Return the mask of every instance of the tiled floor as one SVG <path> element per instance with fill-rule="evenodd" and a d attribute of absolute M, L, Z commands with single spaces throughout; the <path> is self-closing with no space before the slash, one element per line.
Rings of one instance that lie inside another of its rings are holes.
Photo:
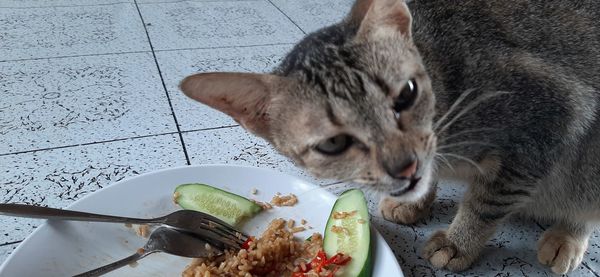
<path fill-rule="evenodd" d="M 234 163 L 273 168 L 322 184 L 328 182 L 314 180 L 275 152 L 263 141 L 249 135 L 226 116 L 191 101 L 178 92 L 177 84 L 182 77 L 193 72 L 222 70 L 249 71 L 268 71 L 292 45 L 305 34 L 343 17 L 352 0 L 254 0 L 250 1 L 112 0 L 0 0 L 0 160 L 0 201 L 31 203 L 63 208 L 82 196 L 126 177 L 170 166 L 209 163 Z M 516 219 L 501 228 L 473 268 L 459 276 L 545 276 L 552 275 L 535 260 L 535 242 L 543 229 L 537 224 Z M 448 272 L 431 269 L 418 255 L 418 250 L 432 232 L 449 224 L 456 210 L 461 188 L 444 184 L 432 217 L 415 227 L 398 226 L 373 217 L 373 222 L 392 246 L 407 276 L 454 276 Z M 0 263 L 41 221 L 0 217 Z M 569 276 L 600 276 L 600 236 L 596 233 L 583 265 Z"/>

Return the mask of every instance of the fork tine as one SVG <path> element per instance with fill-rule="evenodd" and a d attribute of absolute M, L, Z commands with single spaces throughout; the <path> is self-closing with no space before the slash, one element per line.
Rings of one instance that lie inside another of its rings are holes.
<path fill-rule="evenodd" d="M 236 230 L 229 226 L 217 224 L 209 220 L 207 220 L 207 226 L 209 230 L 223 237 L 235 242 L 239 245 L 241 246 L 248 238 L 248 236 Z"/>
<path fill-rule="evenodd" d="M 240 249 L 241 245 L 238 241 L 234 241 L 229 238 L 223 236 L 209 229 L 203 230 L 197 230 L 193 233 L 186 230 L 181 229 L 177 229 L 178 231 L 186 233 L 196 237 L 200 238 L 215 247 L 221 250 L 232 249 Z"/>
<path fill-rule="evenodd" d="M 238 230 L 234 227 L 216 217 L 209 214 L 205 213 L 202 212 L 201 214 L 208 223 L 208 225 L 212 228 L 217 228 L 227 234 L 239 240 L 243 243 L 247 240 L 249 236 Z"/>
<path fill-rule="evenodd" d="M 215 234 L 217 239 L 222 240 L 226 240 L 226 244 L 233 246 L 236 248 L 240 248 L 247 238 L 242 235 L 238 236 L 230 232 L 230 230 L 226 230 L 221 226 L 215 225 L 211 221 L 207 220 L 202 224 L 205 228 L 203 231 L 209 232 Z"/>
<path fill-rule="evenodd" d="M 223 221 L 218 218 L 206 213 L 202 213 L 205 217 L 206 220 L 215 224 L 216 225 L 221 226 L 225 232 L 229 233 L 235 236 L 239 236 L 237 235 L 240 234 L 245 237 L 249 237 L 243 233 L 244 232 L 239 231 L 234 227 Z"/>
<path fill-rule="evenodd" d="M 157 219 L 156 221 L 181 231 L 195 234 L 200 237 L 209 236 L 213 241 L 216 247 L 225 246 L 231 248 L 239 249 L 248 238 L 248 236 L 227 223 L 209 214 L 203 212 L 190 210 L 181 210 L 171 214 Z"/>

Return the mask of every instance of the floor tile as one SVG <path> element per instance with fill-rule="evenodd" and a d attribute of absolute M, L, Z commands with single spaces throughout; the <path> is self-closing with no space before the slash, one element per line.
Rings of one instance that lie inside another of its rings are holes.
<path fill-rule="evenodd" d="M 245 165 L 272 169 L 302 178 L 310 182 L 322 184 L 331 182 L 331 180 L 322 180 L 318 181 L 297 167 L 290 161 L 278 153 L 265 141 L 249 134 L 242 127 L 232 127 L 219 129 L 185 133 L 183 137 L 192 164 L 213 164 L 220 163 Z"/>
<path fill-rule="evenodd" d="M 37 149 L 154 134 L 177 131 L 152 55 L 148 53 L 127 54 L 47 59 L 0 63 L 0 92 L 4 96 L 0 108 L 0 154 Z"/>
<path fill-rule="evenodd" d="M 16 244 L 12 244 L 1 246 L 0 247 L 0 266 L 8 257 L 15 249 L 19 244 L 20 243 L 14 243 Z"/>
<path fill-rule="evenodd" d="M 3 168 L 0 177 L 0 203 L 21 203 L 32 204 L 63 208 L 85 195 L 127 177 L 153 170 L 186 164 L 178 135 L 164 135 L 99 144 L 3 156 L 0 157 L 0 164 L 12 166 Z M 0 217 L 0 244 L 21 240 L 40 224 L 41 220 L 26 219 L 6 217 Z"/>
<path fill-rule="evenodd" d="M 8 8 L 0 9 L 0 60 L 7 60 L 48 57 L 141 51 L 149 50 L 147 39 L 138 13 L 134 4 L 116 4 L 114 5 L 63 7 L 31 8 L 22 9 L 16 8 Z"/>
<path fill-rule="evenodd" d="M 251 0 L 137 0 L 136 2 L 139 4 L 158 3 L 165 3 L 184 2 L 216 2 L 235 1 L 253 1 Z"/>
<path fill-rule="evenodd" d="M 592 234 L 591 240 L 590 241 L 588 250 L 585 257 L 583 261 L 593 270 L 599 275 L 596 276 L 600 276 L 600 230 L 596 230 L 596 232 Z"/>
<path fill-rule="evenodd" d="M 295 0 L 269 0 L 279 8 L 295 22 L 305 32 L 309 33 L 326 26 L 336 23 L 345 17 L 349 12 L 352 5 L 355 1 L 351 0 L 322 1 L 320 0 L 305 0 L 301 1 Z"/>
<path fill-rule="evenodd" d="M 152 4 L 140 5 L 144 20 L 151 38 L 152 43 L 155 50 L 233 46 L 259 45 L 281 43 L 293 43 L 299 41 L 304 34 L 278 10 L 266 1 L 227 1 L 225 2 L 185 2 Z"/>
<path fill-rule="evenodd" d="M 133 0 L 54 0 L 50 1 L 46 0 L 3 0 L 0 4 L 0 8 L 9 7 L 28 7 L 26 8 L 35 7 L 63 6 L 71 6 L 94 5 L 116 4 L 118 3 L 133 3 Z"/>
<path fill-rule="evenodd" d="M 227 116 L 215 110 L 190 99 L 183 95 L 178 88 L 179 82 L 186 76 L 198 72 L 223 71 L 260 72 L 268 72 L 276 65 L 284 54 L 290 49 L 292 45 L 281 45 L 277 46 L 268 46 L 210 49 L 183 50 L 175 51 L 158 52 L 157 56 L 166 85 L 170 95 L 175 112 L 182 130 L 192 130 L 237 124 Z"/>

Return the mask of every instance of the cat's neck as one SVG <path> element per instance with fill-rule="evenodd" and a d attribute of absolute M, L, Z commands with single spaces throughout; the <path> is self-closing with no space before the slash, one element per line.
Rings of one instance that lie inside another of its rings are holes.
<path fill-rule="evenodd" d="M 425 35 L 415 32 L 414 40 L 423 60 L 427 72 L 430 78 L 433 91 L 436 99 L 435 108 L 436 114 L 434 118 L 434 122 L 437 122 L 441 116 L 447 112 L 450 107 L 449 103 L 452 101 L 451 97 L 446 94 L 445 78 L 440 69 L 442 65 L 437 62 L 435 56 L 431 50 L 433 48 Z"/>
<path fill-rule="evenodd" d="M 431 29 L 436 25 L 430 23 L 431 18 L 427 14 L 426 7 L 421 7 L 413 1 L 408 5 L 413 13 L 413 40 L 420 54 L 428 74 L 431 80 L 432 89 L 435 96 L 435 112 L 434 123 L 439 121 L 439 119 L 445 115 L 457 98 L 457 91 L 461 90 L 462 80 L 455 79 L 461 75 L 448 74 L 456 64 L 462 63 L 462 57 L 454 57 L 449 55 L 447 50 L 438 42 L 433 34 L 436 30 Z"/>

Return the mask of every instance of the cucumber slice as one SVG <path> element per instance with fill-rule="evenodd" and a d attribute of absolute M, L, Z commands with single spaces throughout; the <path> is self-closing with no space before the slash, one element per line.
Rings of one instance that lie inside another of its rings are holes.
<path fill-rule="evenodd" d="M 175 190 L 174 201 L 184 209 L 193 210 L 207 213 L 216 217 L 233 226 L 237 225 L 246 218 L 249 218 L 262 211 L 262 207 L 255 203 L 243 197 L 214 187 L 204 184 L 184 184 L 178 186 Z"/>
<path fill-rule="evenodd" d="M 365 197 L 362 191 L 354 189 L 345 192 L 338 198 L 333 207 L 327 223 L 324 238 L 324 249 L 328 257 L 341 253 L 351 256 L 350 263 L 342 267 L 336 276 L 347 277 L 360 277 L 371 276 L 372 272 L 371 247 L 371 237 L 370 233 L 368 209 Z M 344 213 L 346 213 L 345 218 L 341 218 Z"/>

